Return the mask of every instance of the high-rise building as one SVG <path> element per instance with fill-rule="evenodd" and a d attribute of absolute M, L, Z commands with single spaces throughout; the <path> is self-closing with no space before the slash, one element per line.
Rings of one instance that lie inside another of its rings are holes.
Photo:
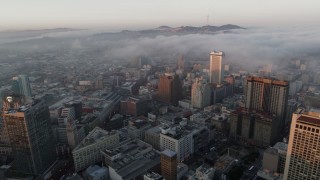
<path fill-rule="evenodd" d="M 6 129 L 12 150 L 14 159 L 13 167 L 17 170 L 25 173 L 36 174 L 40 174 L 50 166 L 55 159 L 55 153 L 51 129 L 50 128 L 50 116 L 48 107 L 43 100 L 34 100 L 32 104 L 26 104 L 22 95 L 12 95 L 4 97 L 3 120 L 4 128 Z"/>
<path fill-rule="evenodd" d="M 210 83 L 221 84 L 222 74 L 222 56 L 225 54 L 222 52 L 214 52 L 214 51 L 210 53 L 210 71 L 209 73 Z"/>
<path fill-rule="evenodd" d="M 32 95 L 32 93 L 28 76 L 24 75 L 19 75 L 15 77 L 13 77 L 12 82 L 12 89 L 15 93 L 23 95 L 27 97 L 31 97 Z"/>
<path fill-rule="evenodd" d="M 160 81 L 158 85 L 158 99 L 163 102 L 176 105 L 178 102 L 182 97 L 182 83 L 178 75 L 175 75 L 165 74 L 160 76 Z"/>
<path fill-rule="evenodd" d="M 320 173 L 319 169 L 320 159 L 320 111 L 311 109 L 308 113 L 300 114 L 293 114 L 290 131 L 286 161 L 285 169 L 284 174 L 284 179 L 293 180 L 307 179 L 312 180 L 320 179 Z"/>
<path fill-rule="evenodd" d="M 182 69 L 182 71 L 185 67 L 185 61 L 183 56 L 181 54 L 178 59 L 178 63 L 177 63 L 178 65 L 178 69 Z"/>
<path fill-rule="evenodd" d="M 165 124 L 161 125 L 160 130 L 161 130 L 160 135 L 160 149 L 162 150 L 169 149 L 177 153 L 177 161 L 181 162 L 190 158 L 194 152 L 196 152 L 202 148 L 206 147 L 212 138 L 212 130 L 213 128 L 208 125 L 194 125 L 188 124 L 187 120 L 183 120 L 177 125 L 169 124 Z"/>
<path fill-rule="evenodd" d="M 177 178 L 177 155 L 174 151 L 167 149 L 161 153 L 161 175 L 167 180 L 176 180 Z"/>
<path fill-rule="evenodd" d="M 95 81 L 95 89 L 103 89 L 104 88 L 103 83 L 103 78 L 100 74 L 100 77 L 99 75 Z"/>
<path fill-rule="evenodd" d="M 240 108 L 230 114 L 230 136 L 236 140 L 254 145 L 266 147 L 276 142 L 278 133 L 279 122 L 274 114 L 270 114 L 258 111 L 254 112 L 247 111 L 247 109 Z"/>
<path fill-rule="evenodd" d="M 192 86 L 191 100 L 192 106 L 196 108 L 200 108 L 200 109 L 210 105 L 211 99 L 211 89 L 209 84 L 204 82 L 204 80 L 198 79 L 196 79 L 196 81 Z"/>
<path fill-rule="evenodd" d="M 185 134 L 180 133 L 173 130 L 172 134 L 171 132 L 171 128 L 163 127 L 161 127 L 160 142 L 160 146 L 161 150 L 169 149 L 177 153 L 177 160 L 180 162 L 187 159 L 194 153 L 193 138 L 193 132 L 185 132 Z"/>
<path fill-rule="evenodd" d="M 288 99 L 289 87 L 289 83 L 286 81 L 277 80 L 268 78 L 254 77 L 248 77 L 246 80 L 245 90 L 246 102 L 246 108 L 250 110 L 255 110 L 262 111 L 275 114 L 277 115 L 280 121 L 280 126 L 283 127 L 285 120 L 287 104 Z"/>

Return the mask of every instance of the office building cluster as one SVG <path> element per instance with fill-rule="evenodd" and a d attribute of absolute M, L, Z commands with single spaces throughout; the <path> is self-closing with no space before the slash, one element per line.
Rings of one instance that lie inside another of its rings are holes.
<path fill-rule="evenodd" d="M 54 76 L 52 66 L 44 66 L 41 74 L 13 75 L 4 86 L 0 87 L 1 102 L 0 131 L 0 179 L 8 178 L 15 179 L 23 178 L 32 179 L 86 179 L 127 180 L 132 179 L 161 180 L 200 179 L 205 180 L 218 179 L 253 179 L 257 178 L 272 179 L 319 179 L 319 155 L 320 113 L 317 109 L 319 89 L 316 78 L 311 79 L 311 72 L 307 72 L 309 62 L 300 60 L 290 64 L 287 70 L 279 70 L 276 65 L 264 64 L 253 70 L 248 69 L 228 60 L 228 53 L 212 51 L 205 61 L 195 60 L 188 56 L 178 54 L 177 61 L 155 57 L 138 57 L 125 63 L 116 61 L 96 65 L 90 61 L 75 66 L 74 61 L 67 61 Z"/>

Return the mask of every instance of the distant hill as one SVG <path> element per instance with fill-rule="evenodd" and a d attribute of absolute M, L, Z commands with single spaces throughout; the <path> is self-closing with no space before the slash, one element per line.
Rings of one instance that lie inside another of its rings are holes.
<path fill-rule="evenodd" d="M 112 33 L 106 33 L 96 34 L 99 35 L 108 35 L 118 36 L 126 37 L 124 36 L 131 37 L 152 36 L 163 35 L 168 36 L 173 35 L 177 35 L 198 34 L 205 34 L 226 33 L 232 31 L 230 30 L 244 29 L 246 29 L 245 28 L 235 25 L 229 24 L 225 24 L 227 25 L 217 26 L 203 26 L 199 27 L 191 26 L 171 27 L 167 26 L 164 25 L 153 29 L 140 30 L 136 31 L 124 30 L 120 32 Z"/>

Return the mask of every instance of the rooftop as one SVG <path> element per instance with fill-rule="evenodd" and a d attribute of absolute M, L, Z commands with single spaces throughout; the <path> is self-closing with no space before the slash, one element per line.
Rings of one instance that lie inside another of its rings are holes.
<path fill-rule="evenodd" d="M 287 151 L 288 147 L 288 144 L 283 142 L 277 142 L 273 147 L 277 149 L 278 150 L 283 151 Z"/>
<path fill-rule="evenodd" d="M 276 117 L 275 114 L 269 113 L 267 112 L 254 110 L 250 112 L 247 108 L 242 107 L 237 109 L 234 111 L 230 113 L 233 114 L 237 115 L 241 113 L 247 115 L 251 115 L 249 114 L 254 113 L 254 115 L 259 116 L 260 116 L 261 120 L 263 118 L 267 118 L 272 120 L 273 119 Z"/>
<path fill-rule="evenodd" d="M 215 171 L 214 170 L 212 167 L 207 164 L 202 164 L 201 166 L 197 168 L 197 171 L 203 174 L 209 174 L 213 172 L 211 171 Z"/>
<path fill-rule="evenodd" d="M 154 172 L 151 172 L 144 175 L 145 176 L 151 179 L 156 180 L 160 180 L 164 179 L 162 175 L 161 177 L 161 175 Z"/>
<path fill-rule="evenodd" d="M 320 117 L 313 116 L 302 114 L 297 120 L 298 122 L 312 125 L 320 126 Z"/>
<path fill-rule="evenodd" d="M 146 172 L 151 168 L 159 164 L 160 162 L 160 155 L 154 150 L 153 150 L 152 146 L 140 140 L 135 139 L 125 143 L 118 147 L 113 149 L 107 150 L 102 151 L 102 154 L 106 157 L 110 157 L 112 161 L 110 167 L 116 171 L 118 175 L 120 175 L 124 179 L 132 179 L 137 176 Z"/>
<path fill-rule="evenodd" d="M 284 86 L 288 86 L 289 84 L 289 82 L 287 81 L 278 80 L 273 78 L 269 78 L 259 77 L 249 76 L 248 78 L 247 76 L 247 81 L 252 81 L 264 83 L 269 83 L 275 85 Z"/>
<path fill-rule="evenodd" d="M 163 124 L 160 129 L 161 129 L 161 134 L 163 134 L 167 136 L 171 137 L 175 139 L 180 139 L 188 135 L 195 130 L 195 127 L 188 125 L 180 126 L 180 125 L 172 127 L 172 125 Z"/>
<path fill-rule="evenodd" d="M 116 135 L 117 133 L 118 132 L 114 131 L 109 132 L 98 127 L 95 127 L 79 144 L 74 150 L 74 151 L 90 145 L 100 142 L 104 140 L 110 136 Z"/>
<path fill-rule="evenodd" d="M 220 157 L 216 162 L 214 166 L 215 169 L 223 172 L 228 170 L 229 169 L 233 166 L 234 162 L 236 162 L 236 159 L 232 157 L 227 155 L 224 155 Z"/>
<path fill-rule="evenodd" d="M 173 157 L 177 155 L 177 153 L 169 149 L 164 149 L 166 150 L 162 151 L 162 154 L 168 156 L 169 157 Z"/>

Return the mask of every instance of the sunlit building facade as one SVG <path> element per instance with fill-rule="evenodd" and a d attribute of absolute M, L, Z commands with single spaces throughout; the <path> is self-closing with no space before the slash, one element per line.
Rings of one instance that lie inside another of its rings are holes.
<path fill-rule="evenodd" d="M 294 114 L 292 120 L 289 140 L 286 161 L 285 169 L 284 174 L 284 179 L 291 180 L 302 180 L 300 179 L 316 180 L 320 179 L 320 170 L 319 172 L 320 164 L 320 111 L 311 110 L 307 113 L 301 114 Z"/>
<path fill-rule="evenodd" d="M 246 108 L 250 110 L 262 111 L 265 112 L 272 113 L 277 115 L 280 121 L 280 126 L 284 126 L 287 105 L 289 89 L 289 83 L 286 81 L 277 80 L 268 78 L 256 77 L 248 77 L 246 80 L 245 90 L 246 102 Z"/>
<path fill-rule="evenodd" d="M 223 52 L 214 52 L 214 51 L 210 53 L 210 70 L 209 75 L 210 83 L 221 84 L 222 74 L 222 58 L 224 54 Z"/>
<path fill-rule="evenodd" d="M 55 160 L 55 152 L 52 133 L 50 127 L 50 116 L 48 107 L 43 100 L 36 100 L 31 104 L 24 103 L 23 96 L 17 95 L 3 97 L 4 104 L 3 113 L 3 122 L 12 150 L 13 158 L 14 156 L 13 168 L 20 172 L 39 175 L 48 168 Z"/>

